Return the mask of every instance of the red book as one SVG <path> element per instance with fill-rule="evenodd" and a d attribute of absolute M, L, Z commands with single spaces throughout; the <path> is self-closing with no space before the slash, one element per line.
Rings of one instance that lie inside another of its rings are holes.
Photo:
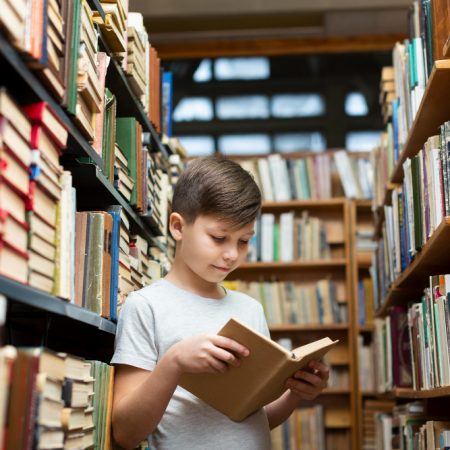
<path fill-rule="evenodd" d="M 57 173 L 60 167 L 59 162 L 59 157 L 61 153 L 61 150 L 51 138 L 44 126 L 38 125 L 33 125 L 31 132 L 31 146 L 33 150 L 37 149 L 38 150 L 47 157 L 48 160 L 51 164 Z"/>
<path fill-rule="evenodd" d="M 22 107 L 28 117 L 34 124 L 38 124 L 43 126 L 54 142 L 60 149 L 66 148 L 67 144 L 68 132 L 66 127 L 60 118 L 52 110 L 46 102 L 38 102 L 24 106 Z"/>

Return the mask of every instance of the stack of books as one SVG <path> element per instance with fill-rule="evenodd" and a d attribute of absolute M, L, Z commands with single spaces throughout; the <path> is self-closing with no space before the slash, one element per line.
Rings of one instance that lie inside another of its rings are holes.
<path fill-rule="evenodd" d="M 91 365 L 83 359 L 64 353 L 57 354 L 64 359 L 65 366 L 64 377 L 64 383 L 61 397 L 64 402 L 64 407 L 61 415 L 64 432 L 64 443 L 66 448 L 88 448 L 93 445 L 94 429 L 93 417 L 94 415 L 93 403 L 94 387 L 94 379 L 91 375 Z"/>
<path fill-rule="evenodd" d="M 30 260 L 29 283 L 33 286 L 66 299 L 71 299 L 70 282 L 70 268 L 71 258 L 70 243 L 73 236 L 70 236 L 71 214 L 75 207 L 70 173 L 64 173 L 59 163 L 59 157 L 66 145 L 68 134 L 64 126 L 45 102 L 27 105 L 24 109 L 28 117 L 33 123 L 31 134 L 31 143 L 33 150 L 33 159 L 31 172 L 29 213 L 30 225 L 29 248 Z M 57 265 L 57 259 L 61 264 Z M 44 222 L 45 226 L 39 222 Z"/>
<path fill-rule="evenodd" d="M 127 22 L 127 8 L 128 2 L 124 2 L 123 0 L 109 0 L 100 2 L 102 8 L 105 14 L 105 19 L 103 19 L 97 11 L 94 11 L 93 20 L 98 24 L 110 50 L 119 58 L 123 58 L 127 50 L 126 40 Z"/>
<path fill-rule="evenodd" d="M 115 148 L 115 161 L 114 165 L 115 169 L 115 178 L 114 185 L 127 201 L 130 202 L 133 189 L 134 183 L 133 179 L 128 175 L 129 171 L 128 164 L 128 160 L 123 153 L 119 146 L 116 143 Z"/>
<path fill-rule="evenodd" d="M 255 234 L 250 241 L 250 247 L 247 260 L 252 262 L 259 261 L 266 262 L 281 261 L 288 262 L 302 260 L 309 260 L 329 259 L 331 256 L 328 234 L 328 227 L 326 222 L 317 217 L 313 217 L 309 215 L 308 211 L 302 211 L 300 217 L 296 216 L 294 212 L 283 213 L 278 217 L 271 213 L 263 213 L 257 221 Z"/>
<path fill-rule="evenodd" d="M 390 120 L 392 116 L 392 103 L 395 99 L 397 97 L 395 89 L 394 72 L 394 68 L 390 66 L 387 66 L 382 68 L 380 84 L 380 89 L 379 102 L 381 106 L 381 109 L 384 123 L 387 124 Z"/>
<path fill-rule="evenodd" d="M 66 28 L 63 16 L 63 5 L 56 0 L 48 0 L 47 11 L 47 15 L 48 22 L 44 31 L 44 40 L 43 45 L 46 45 L 47 61 L 46 65 L 39 73 L 41 78 L 57 100 L 61 102 L 63 98 L 66 87 L 65 82 L 65 63 L 66 65 L 65 54 Z M 44 17 L 46 16 L 45 10 Z"/>
<path fill-rule="evenodd" d="M 149 69 L 150 83 L 149 87 L 152 94 L 149 96 L 148 115 L 149 120 L 153 125 L 158 133 L 161 133 L 161 66 L 161 62 L 155 47 L 150 47 L 149 59 L 150 63 Z"/>
<path fill-rule="evenodd" d="M 131 273 L 130 250 L 130 225 L 129 220 L 123 209 L 120 215 L 121 221 L 120 220 L 119 257 L 119 273 L 118 290 L 117 313 L 119 313 L 120 309 L 129 293 L 134 290 L 134 285 L 132 279 Z"/>
<path fill-rule="evenodd" d="M 130 12 L 128 15 L 128 24 L 127 33 L 128 37 L 127 50 L 127 67 L 126 72 L 130 86 L 143 105 L 148 106 L 148 100 L 149 67 L 146 63 L 149 57 L 149 47 L 148 36 L 144 26 L 143 16 L 139 13 Z"/>
<path fill-rule="evenodd" d="M 117 242 L 113 238 L 113 215 L 109 212 L 99 211 L 91 212 L 76 212 L 76 248 L 75 271 L 75 301 L 78 305 L 109 319 L 111 315 L 111 291 L 114 287 L 112 265 L 113 242 Z"/>
<path fill-rule="evenodd" d="M 5 275 L 26 284 L 28 280 L 28 226 L 26 220 L 26 205 L 30 190 L 29 181 L 29 168 L 32 156 L 30 144 L 31 124 L 26 116 L 3 87 L 0 91 L 0 230 L 0 274 Z"/>
<path fill-rule="evenodd" d="M 81 29 L 80 39 L 79 56 L 77 63 L 78 70 L 77 75 L 77 92 L 78 90 L 76 109 L 74 118 L 80 129 L 89 141 L 93 142 L 95 138 L 96 122 L 96 115 L 101 112 L 100 105 L 103 103 L 104 95 L 101 89 L 101 83 L 97 71 L 97 59 L 98 37 L 92 18 L 93 13 L 87 2 L 82 2 L 80 23 Z"/>
<path fill-rule="evenodd" d="M 13 45 L 20 50 L 24 50 L 25 42 L 24 43 L 25 35 L 25 31 L 28 14 L 28 4 L 26 0 L 21 0 L 17 1 L 11 0 L 6 0 L 2 2 L 2 13 L 0 17 L 0 26 L 6 34 Z"/>
<path fill-rule="evenodd" d="M 290 282 L 249 282 L 238 280 L 225 282 L 224 287 L 246 293 L 253 298 L 257 300 L 262 304 L 269 325 L 292 324 L 324 324 L 347 323 L 347 302 L 338 283 L 328 279 L 322 279 L 307 285 L 303 285 Z"/>

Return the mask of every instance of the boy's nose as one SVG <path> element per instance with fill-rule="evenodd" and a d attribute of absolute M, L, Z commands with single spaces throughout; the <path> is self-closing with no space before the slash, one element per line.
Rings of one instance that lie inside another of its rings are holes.
<path fill-rule="evenodd" d="M 236 248 L 235 247 L 231 247 L 226 250 L 223 256 L 225 260 L 233 261 L 237 259 L 238 255 L 238 252 Z"/>

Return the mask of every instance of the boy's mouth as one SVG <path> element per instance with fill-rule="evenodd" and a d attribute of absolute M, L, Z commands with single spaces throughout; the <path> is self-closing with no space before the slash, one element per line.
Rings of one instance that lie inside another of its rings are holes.
<path fill-rule="evenodd" d="M 229 272 L 233 269 L 229 268 L 223 267 L 213 265 L 214 268 L 220 271 L 225 272 Z"/>

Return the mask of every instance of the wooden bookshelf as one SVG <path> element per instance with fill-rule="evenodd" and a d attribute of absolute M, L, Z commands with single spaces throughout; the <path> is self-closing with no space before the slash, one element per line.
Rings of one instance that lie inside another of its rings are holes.
<path fill-rule="evenodd" d="M 340 268 L 344 269 L 348 262 L 347 259 L 340 258 L 338 259 L 316 260 L 312 261 L 302 260 L 290 262 L 282 262 L 278 261 L 270 262 L 247 262 L 241 265 L 236 271 L 237 272 L 249 270 L 280 270 L 313 269 L 327 269 Z"/>
<path fill-rule="evenodd" d="M 324 199 L 298 200 L 294 200 L 281 202 L 262 202 L 262 210 L 266 211 L 273 210 L 305 209 L 312 210 L 328 210 L 331 208 L 342 208 L 346 201 L 346 198 L 336 197 L 338 198 Z"/>
<path fill-rule="evenodd" d="M 437 273 L 443 273 L 450 270 L 450 261 L 448 257 L 450 250 L 450 217 L 446 217 L 423 247 L 408 267 L 400 274 L 391 287 L 379 311 L 377 311 L 377 316 L 385 316 L 390 306 L 403 303 L 411 300 L 411 296 L 416 297 L 420 296 L 428 280 L 428 277 Z"/>
<path fill-rule="evenodd" d="M 433 398 L 450 396 L 450 386 L 445 386 L 437 388 L 426 390 L 417 390 L 405 388 L 399 388 L 395 389 L 394 394 L 396 398 L 409 399 L 426 399 Z"/>
<path fill-rule="evenodd" d="M 409 131 L 407 139 L 392 174 L 391 179 L 391 183 L 401 183 L 403 178 L 403 170 L 402 165 L 405 160 L 417 154 L 424 144 L 428 137 L 436 134 L 440 125 L 450 118 L 450 91 L 448 87 L 450 83 L 450 60 L 436 60 L 433 69 L 426 86 L 425 92 L 413 123 Z"/>
<path fill-rule="evenodd" d="M 348 324 L 341 324 L 338 323 L 334 324 L 290 324 L 270 325 L 269 328 L 272 333 L 295 332 L 306 332 L 317 331 L 321 332 L 334 331 L 346 331 L 350 328 Z"/>

